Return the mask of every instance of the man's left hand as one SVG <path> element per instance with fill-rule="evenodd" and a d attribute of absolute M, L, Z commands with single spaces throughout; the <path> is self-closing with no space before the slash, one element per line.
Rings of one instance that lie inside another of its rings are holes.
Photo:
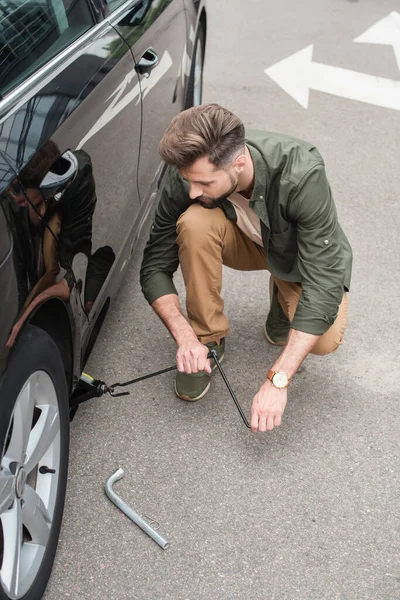
<path fill-rule="evenodd" d="M 259 391 L 256 395 L 253 400 L 251 411 L 251 432 L 260 432 L 271 431 L 275 427 L 281 425 L 281 418 L 285 409 L 287 398 L 287 388 L 279 389 L 275 388 L 268 379 L 261 387 Z"/>

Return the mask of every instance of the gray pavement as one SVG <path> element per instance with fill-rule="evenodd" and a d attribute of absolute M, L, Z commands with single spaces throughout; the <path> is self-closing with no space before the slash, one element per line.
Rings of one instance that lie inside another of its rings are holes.
<path fill-rule="evenodd" d="M 345 343 L 333 356 L 308 358 L 290 386 L 288 404 L 281 427 L 270 433 L 252 435 L 244 426 L 218 373 L 214 376 L 210 393 L 198 404 L 180 402 L 173 393 L 173 373 L 133 386 L 130 397 L 92 401 L 81 407 L 72 425 L 69 486 L 60 545 L 45 599 L 174 600 L 266 600 L 395 600 L 400 598 L 399 535 L 399 327 L 398 323 L 399 281 L 399 112 L 311 90 L 308 110 L 303 108 L 264 74 L 264 69 L 310 44 L 314 44 L 314 61 L 396 80 L 400 77 L 391 46 L 354 44 L 352 40 L 399 6 L 394 0 L 348 2 L 344 0 L 260 1 L 223 0 L 209 3 L 209 27 L 204 100 L 223 103 L 242 117 L 246 125 L 284 132 L 315 142 L 324 157 L 342 225 L 352 244 L 355 255 L 348 330 Z M 145 234 L 91 357 L 87 371 L 108 381 L 126 379 L 174 364 L 175 345 L 141 295 L 137 276 Z M 277 352 L 262 336 L 268 305 L 268 278 L 266 273 L 239 273 L 225 269 L 224 295 L 232 332 L 228 340 L 224 368 L 246 412 Z M 127 473 L 116 489 L 138 512 L 157 519 L 171 546 L 164 552 L 104 498 L 103 482 L 120 465 Z M 182 279 L 176 278 L 184 302 Z"/>

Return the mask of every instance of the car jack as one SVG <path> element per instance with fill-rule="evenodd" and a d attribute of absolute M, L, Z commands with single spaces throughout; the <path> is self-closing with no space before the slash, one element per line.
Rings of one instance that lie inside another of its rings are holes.
<path fill-rule="evenodd" d="M 124 387 L 170 371 L 177 370 L 176 365 L 121 383 L 115 383 L 109 387 L 104 381 L 96 380 L 86 373 L 82 373 L 77 387 L 71 399 L 70 408 L 70 420 L 72 421 L 80 404 L 95 397 L 100 397 L 106 393 L 113 397 L 127 396 L 131 392 L 124 392 L 114 393 L 116 387 Z M 243 421 L 247 428 L 251 427 L 222 368 L 218 359 L 216 351 L 214 349 L 209 352 L 208 357 L 214 360 Z"/>
<path fill-rule="evenodd" d="M 79 405 L 93 398 L 100 397 L 107 393 L 112 393 L 104 381 L 96 379 L 85 373 L 83 371 L 77 385 L 70 399 L 69 418 L 72 421 L 79 407 Z"/>

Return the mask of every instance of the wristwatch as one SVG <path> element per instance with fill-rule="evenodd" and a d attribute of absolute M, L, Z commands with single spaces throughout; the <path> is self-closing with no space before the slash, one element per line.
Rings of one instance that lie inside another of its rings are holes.
<path fill-rule="evenodd" d="M 267 377 L 277 389 L 282 389 L 288 387 L 290 380 L 285 372 L 281 371 L 277 371 L 271 370 L 267 373 Z"/>

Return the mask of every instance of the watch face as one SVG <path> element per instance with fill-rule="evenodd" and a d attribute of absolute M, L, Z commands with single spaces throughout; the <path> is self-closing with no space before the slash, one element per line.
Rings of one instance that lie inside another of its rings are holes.
<path fill-rule="evenodd" d="M 287 386 L 288 382 L 288 378 L 285 372 L 278 372 L 273 376 L 272 381 L 274 386 L 278 388 L 283 388 Z"/>

